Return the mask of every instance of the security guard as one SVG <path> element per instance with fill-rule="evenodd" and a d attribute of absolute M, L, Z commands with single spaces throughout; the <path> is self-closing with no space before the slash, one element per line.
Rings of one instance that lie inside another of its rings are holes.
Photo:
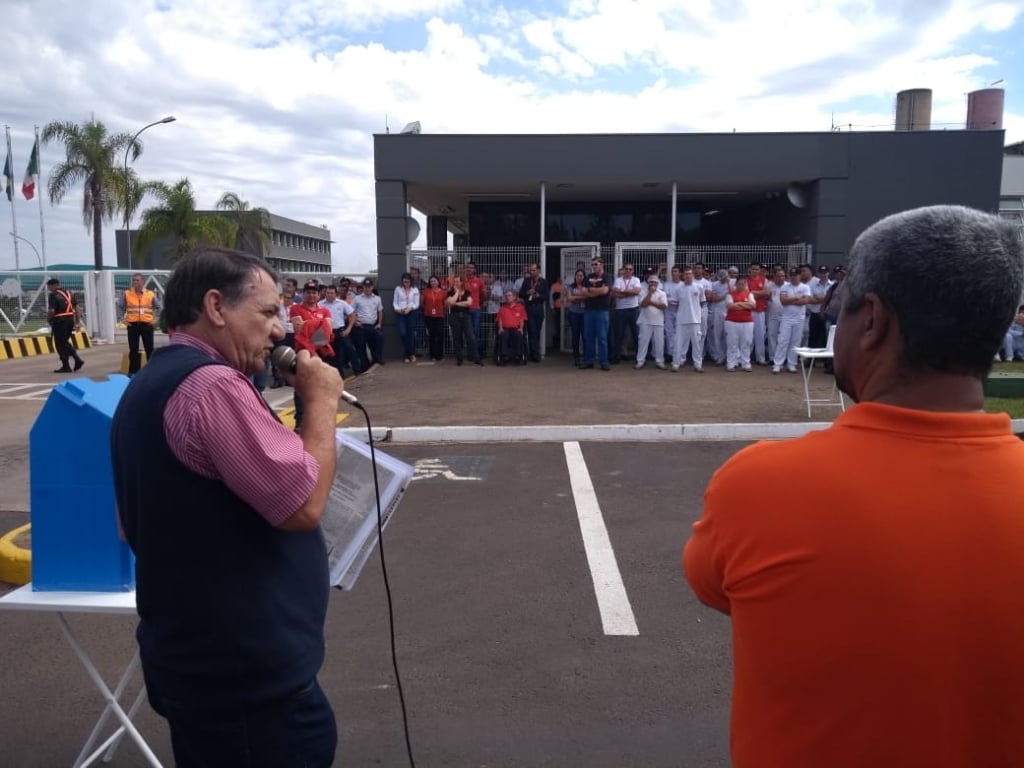
<path fill-rule="evenodd" d="M 154 291 L 144 288 L 144 276 L 137 272 L 132 277 L 132 286 L 118 300 L 117 306 L 120 321 L 126 325 L 129 349 L 129 364 L 128 375 L 132 376 L 138 372 L 141 367 L 139 347 L 140 338 L 148 360 L 153 355 L 154 341 L 154 325 L 161 308 L 159 300 Z"/>
<path fill-rule="evenodd" d="M 61 367 L 55 370 L 54 373 L 66 373 L 80 370 L 84 364 L 71 343 L 71 335 L 81 327 L 81 310 L 71 291 L 62 289 L 58 278 L 50 278 L 46 284 L 49 292 L 48 303 L 48 318 L 57 352 L 61 361 Z M 70 358 L 74 358 L 75 362 L 74 368 L 69 367 Z"/>

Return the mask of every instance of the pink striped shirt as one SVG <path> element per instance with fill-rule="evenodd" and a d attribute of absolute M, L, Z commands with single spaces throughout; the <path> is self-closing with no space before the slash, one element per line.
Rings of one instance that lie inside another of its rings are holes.
<path fill-rule="evenodd" d="M 301 438 L 275 419 L 259 393 L 245 375 L 229 365 L 207 365 L 199 368 L 186 377 L 168 401 L 163 418 L 166 439 L 173 454 L 190 470 L 201 476 L 223 482 L 229 489 L 263 516 L 271 525 L 278 526 L 288 520 L 309 497 L 318 479 L 320 463 L 304 449 Z M 210 345 L 191 335 L 177 330 L 171 338 L 171 344 L 184 344 L 197 349 L 217 361 L 226 362 L 225 358 Z"/>

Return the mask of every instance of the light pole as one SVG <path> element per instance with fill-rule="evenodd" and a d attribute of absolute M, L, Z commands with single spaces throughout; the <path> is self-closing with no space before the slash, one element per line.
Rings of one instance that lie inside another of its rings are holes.
<path fill-rule="evenodd" d="M 159 120 L 149 123 L 139 130 L 133 137 L 126 148 L 124 160 L 125 188 L 125 224 L 127 249 L 129 268 L 134 268 L 133 260 L 131 248 L 131 236 L 130 225 L 132 209 L 132 192 L 130 188 L 130 180 L 128 172 L 128 159 L 130 150 L 134 146 L 137 139 L 144 131 L 156 125 L 170 123 L 175 121 L 177 117 L 171 116 L 167 116 Z"/>
<path fill-rule="evenodd" d="M 37 258 L 40 267 L 42 270 L 42 261 L 39 252 L 31 241 L 11 231 L 9 234 L 17 240 L 23 241 L 31 247 Z M 19 312 L 21 315 L 19 322 L 24 319 L 25 310 L 23 304 L 23 296 L 20 272 L 17 277 L 19 296 Z"/>
<path fill-rule="evenodd" d="M 39 252 L 33 243 L 33 242 L 22 236 L 18 235 L 13 232 L 9 232 L 9 236 L 10 235 L 20 241 L 27 243 L 31 247 L 37 258 L 37 261 L 41 269 L 42 267 L 42 261 Z"/>

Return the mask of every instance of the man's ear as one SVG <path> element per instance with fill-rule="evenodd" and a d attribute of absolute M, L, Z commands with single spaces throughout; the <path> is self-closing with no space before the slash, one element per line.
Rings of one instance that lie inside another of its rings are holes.
<path fill-rule="evenodd" d="M 889 341 L 889 337 L 893 330 L 893 317 L 890 309 L 878 295 L 873 293 L 869 293 L 864 296 L 862 309 L 857 313 L 858 335 L 858 342 L 862 350 L 869 351 L 876 351 L 882 347 Z"/>
<path fill-rule="evenodd" d="M 203 313 L 209 322 L 216 327 L 223 327 L 226 322 L 224 318 L 223 311 L 225 304 L 223 295 L 217 289 L 211 289 L 204 294 L 202 306 L 203 308 Z"/>

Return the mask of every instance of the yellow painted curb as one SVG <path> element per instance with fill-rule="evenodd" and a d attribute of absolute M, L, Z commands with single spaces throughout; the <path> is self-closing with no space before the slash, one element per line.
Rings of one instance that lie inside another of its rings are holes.
<path fill-rule="evenodd" d="M 55 348 L 51 336 L 47 334 L 29 334 L 31 335 L 11 336 L 0 340 L 0 360 L 54 354 Z M 72 347 L 78 350 L 92 347 L 91 339 L 86 331 L 77 331 L 72 334 L 71 341 Z"/>
<path fill-rule="evenodd" d="M 30 524 L 26 524 L 12 531 L 0 538 L 0 581 L 23 586 L 31 581 L 31 551 L 20 547 L 15 542 L 17 537 L 30 531 Z"/>
<path fill-rule="evenodd" d="M 125 352 L 122 356 L 120 368 L 120 373 L 126 375 L 129 373 L 130 362 L 129 361 L 129 353 Z M 147 355 L 144 351 L 140 351 L 140 368 L 145 366 L 148 361 Z"/>

